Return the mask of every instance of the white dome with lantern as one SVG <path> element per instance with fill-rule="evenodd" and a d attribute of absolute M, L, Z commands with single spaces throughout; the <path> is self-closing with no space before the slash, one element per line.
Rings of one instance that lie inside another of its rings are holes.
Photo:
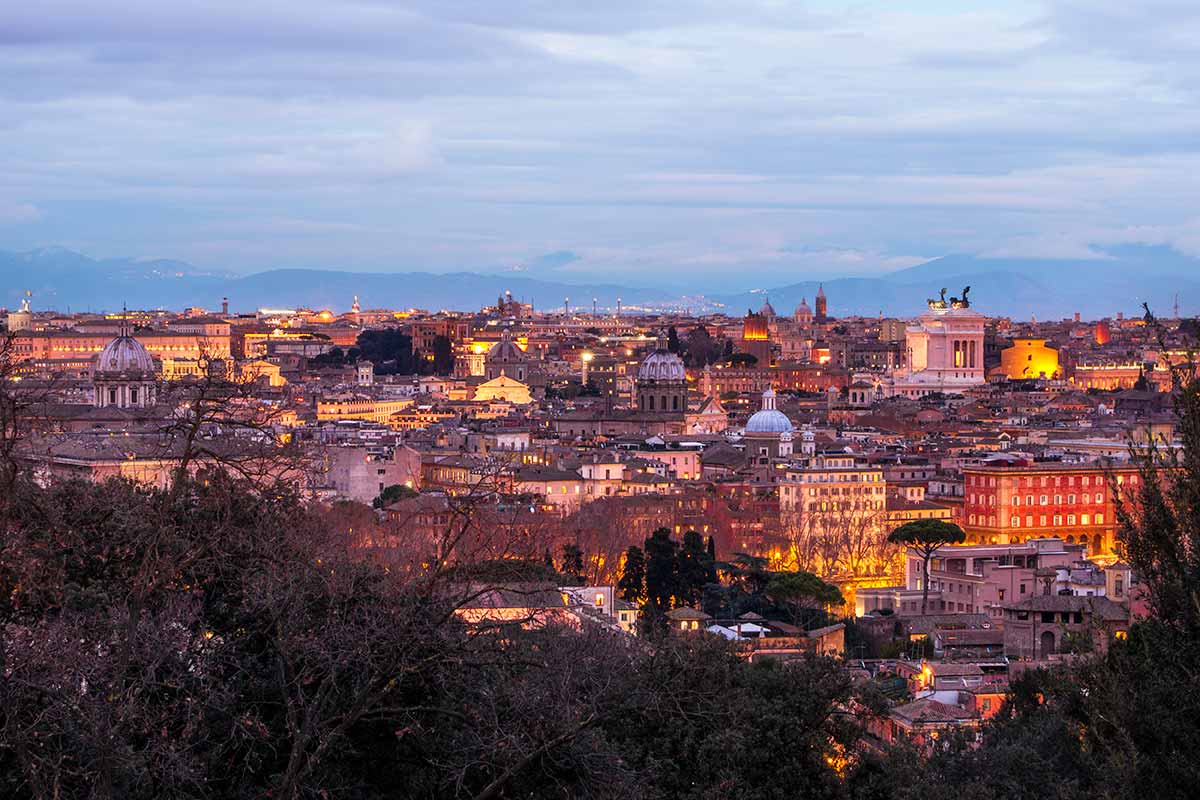
<path fill-rule="evenodd" d="M 762 394 L 762 409 L 751 416 L 746 425 L 745 434 L 780 434 L 791 433 L 793 429 L 792 424 L 788 417 L 776 408 L 776 396 L 774 390 L 769 388 Z"/>

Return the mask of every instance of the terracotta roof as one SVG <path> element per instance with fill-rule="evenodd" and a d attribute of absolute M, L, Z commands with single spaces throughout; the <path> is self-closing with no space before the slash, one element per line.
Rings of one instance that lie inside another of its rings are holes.
<path fill-rule="evenodd" d="M 1127 608 L 1104 597 L 1094 597 L 1067 595 L 1037 595 L 1018 602 L 1003 605 L 1002 609 L 1015 611 L 1056 612 L 1088 612 L 1103 620 L 1126 621 L 1131 617 Z"/>

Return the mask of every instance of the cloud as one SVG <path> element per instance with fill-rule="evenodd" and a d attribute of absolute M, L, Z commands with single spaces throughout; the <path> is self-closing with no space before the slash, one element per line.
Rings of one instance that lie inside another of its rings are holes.
<path fill-rule="evenodd" d="M 50 0 L 29 6 L 0 31 L 0 119 L 6 146 L 0 154 L 0 196 L 22 199 L 0 207 L 6 247 L 60 241 L 102 256 L 160 252 L 224 269 L 320 264 L 368 269 L 504 269 L 516 264 L 569 277 L 623 276 L 673 285 L 767 283 L 880 271 L 944 252 L 1099 258 L 1120 237 L 1152 239 L 1186 253 L 1200 248 L 1200 236 L 1188 210 L 1200 202 L 1193 175 L 1200 166 L 1200 59 L 1191 44 L 1200 33 L 1200 6 L 1183 0 L 1150 0 L 1135 7 L 1112 0 L 1048 0 L 1040 5 L 920 1 L 909 4 L 618 0 L 600 5 L 529 0 L 500 4 L 464 0 L 328 3 L 304 0 L 163 5 L 145 0 Z"/>
<path fill-rule="evenodd" d="M 7 201 L 0 199 L 0 224 L 17 224 L 33 222 L 41 218 L 41 213 L 38 208 L 31 204 Z"/>

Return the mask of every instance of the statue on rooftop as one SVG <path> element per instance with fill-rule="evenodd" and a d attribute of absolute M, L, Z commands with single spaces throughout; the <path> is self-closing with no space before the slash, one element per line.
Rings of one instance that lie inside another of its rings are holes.
<path fill-rule="evenodd" d="M 940 299 L 935 300 L 931 298 L 926 300 L 930 309 L 935 310 L 946 309 L 948 305 L 945 297 L 947 289 L 943 287 L 940 291 Z"/>
<path fill-rule="evenodd" d="M 953 297 L 950 300 L 950 307 L 957 309 L 962 309 L 969 308 L 970 304 L 968 298 L 968 294 L 970 290 L 970 286 L 969 285 L 964 288 L 963 293 L 961 298 Z"/>

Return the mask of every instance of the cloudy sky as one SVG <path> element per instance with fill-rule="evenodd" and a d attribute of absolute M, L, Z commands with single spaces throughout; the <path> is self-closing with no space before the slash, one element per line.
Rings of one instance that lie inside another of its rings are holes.
<path fill-rule="evenodd" d="M 0 250 L 62 244 L 95 256 L 165 256 L 231 272 L 297 265 L 376 270 L 524 269 L 536 276 L 603 278 L 641 284 L 745 288 L 813 277 L 877 273 L 950 252 L 1017 257 L 1103 257 L 1102 247 L 1127 242 L 1164 244 L 1200 255 L 1200 4 L 1193 0 L 806 2 L 799 0 L 507 0 L 324 2 L 313 0 L 38 0 L 0 23 Z"/>

